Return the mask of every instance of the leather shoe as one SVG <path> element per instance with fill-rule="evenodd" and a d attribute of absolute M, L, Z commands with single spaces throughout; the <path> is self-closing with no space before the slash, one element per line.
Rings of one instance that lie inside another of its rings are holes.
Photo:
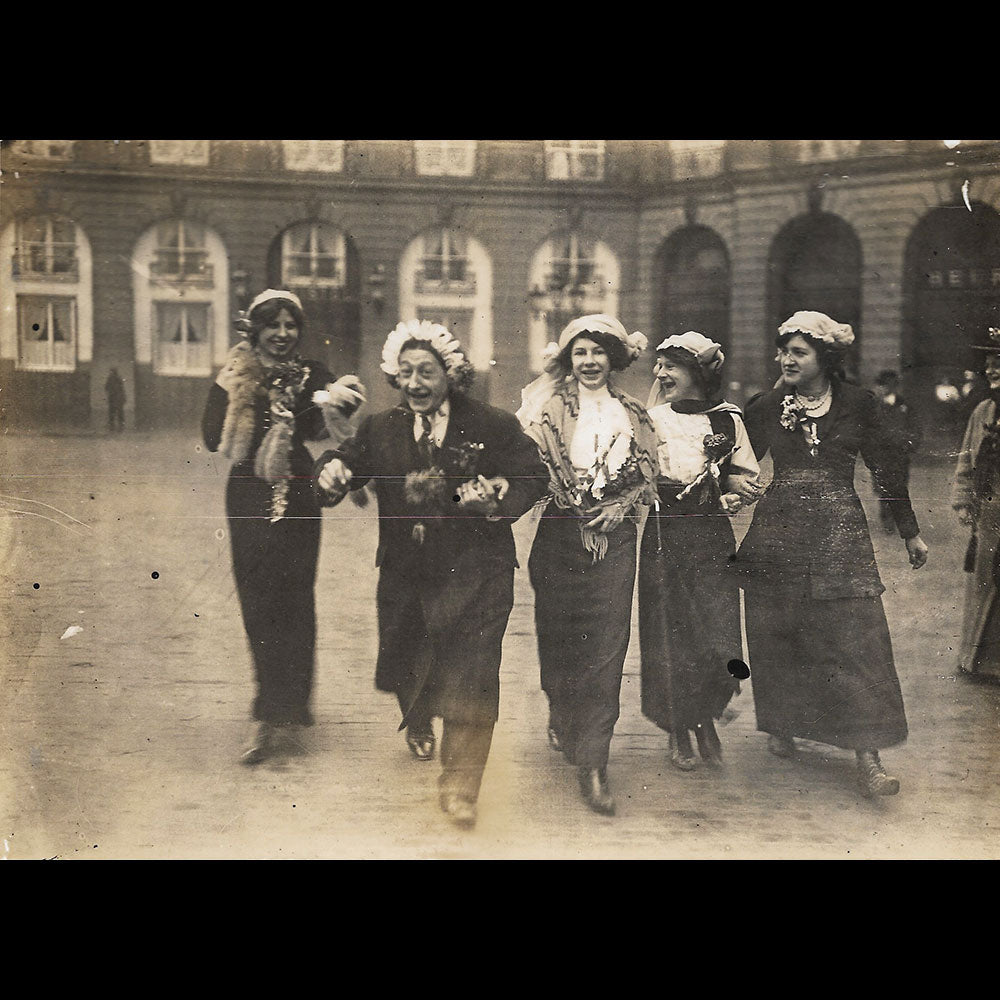
<path fill-rule="evenodd" d="M 261 722 L 258 727 L 256 735 L 249 748 L 244 751 L 240 757 L 240 763 L 249 766 L 259 764 L 272 754 L 275 744 L 275 728 L 270 722 Z"/>
<path fill-rule="evenodd" d="M 686 741 L 686 746 L 681 746 L 674 733 L 670 733 L 668 740 L 668 752 L 671 763 L 680 770 L 687 772 L 694 770 L 697 766 L 697 762 L 691 751 L 689 737 Z"/>
<path fill-rule="evenodd" d="M 457 826 L 468 829 L 475 825 L 477 816 L 477 809 L 475 803 L 454 793 L 442 792 L 440 796 L 440 804 L 442 809 Z"/>
<path fill-rule="evenodd" d="M 796 747 L 793 739 L 778 735 L 771 734 L 768 738 L 767 749 L 773 754 L 779 757 L 788 758 L 795 756 L 796 752 Z"/>
<path fill-rule="evenodd" d="M 872 797 L 880 795 L 894 795 L 898 793 L 900 786 L 898 778 L 887 775 L 881 762 L 877 751 L 858 751 L 857 755 L 858 779 L 861 792 L 865 797 Z"/>
<path fill-rule="evenodd" d="M 432 732 L 415 732 L 408 727 L 406 731 L 406 743 L 415 758 L 423 761 L 433 759 L 437 739 Z"/>
<path fill-rule="evenodd" d="M 581 793 L 588 806 L 594 811 L 603 815 L 611 816 L 615 815 L 616 805 L 610 791 L 605 770 L 580 767 L 578 771 L 578 777 Z"/>

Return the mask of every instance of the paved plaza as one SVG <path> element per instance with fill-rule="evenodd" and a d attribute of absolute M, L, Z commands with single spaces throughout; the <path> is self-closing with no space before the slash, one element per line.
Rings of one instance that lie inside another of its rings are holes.
<path fill-rule="evenodd" d="M 967 536 L 948 507 L 950 467 L 945 461 L 914 468 L 911 491 L 931 557 L 926 568 L 913 572 L 900 539 L 873 531 L 910 730 L 909 742 L 882 755 L 903 785 L 898 797 L 868 802 L 855 791 L 852 753 L 808 743 L 792 763 L 771 756 L 755 724 L 750 680 L 732 706 L 740 713 L 721 730 L 725 768 L 681 773 L 667 762 L 665 735 L 640 715 L 638 631 L 633 627 L 609 772 L 619 816 L 609 819 L 590 813 L 578 795 L 574 770 L 546 745 L 546 701 L 539 688 L 530 585 L 524 568 L 516 573 L 515 605 L 505 640 L 499 721 L 484 781 L 478 827 L 464 832 L 450 826 L 437 804 L 437 765 L 412 760 L 399 733 L 395 698 L 374 691 L 377 506 L 359 509 L 349 502 L 325 513 L 317 593 L 319 625 L 314 727 L 279 758 L 250 770 L 236 760 L 251 731 L 252 672 L 231 572 L 223 495 L 228 462 L 205 451 L 194 431 L 65 436 L 7 434 L 1 443 L 0 568 L 4 612 L 0 621 L 0 856 L 11 858 L 496 858 L 994 858 L 1000 856 L 1000 687 L 973 683 L 954 675 Z M 514 526 L 520 561 L 524 567 L 538 515 L 530 515 Z M 865 472 L 858 485 L 873 520 Z"/>

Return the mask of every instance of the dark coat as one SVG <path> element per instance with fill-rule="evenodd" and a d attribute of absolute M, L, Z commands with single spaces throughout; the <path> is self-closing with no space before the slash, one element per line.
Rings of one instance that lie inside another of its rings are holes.
<path fill-rule="evenodd" d="M 414 414 L 401 406 L 366 417 L 353 438 L 316 461 L 315 476 L 332 457 L 340 457 L 352 471 L 351 489 L 373 482 L 379 506 L 379 537 L 375 564 L 381 567 L 378 595 L 380 651 L 375 675 L 378 689 L 403 693 L 411 705 L 430 678 L 435 689 L 434 714 L 473 721 L 494 721 L 498 709 L 500 646 L 513 600 L 513 569 L 517 565 L 511 525 L 545 493 L 549 476 L 533 441 L 524 434 L 514 415 L 458 394 L 452 394 L 447 432 L 435 463 L 445 472 L 447 486 L 437 498 L 416 501 L 405 492 L 406 474 L 422 470 L 423 464 L 413 435 Z M 511 485 L 497 512 L 502 519 L 492 522 L 481 515 L 462 514 L 452 499 L 454 487 L 476 475 L 505 477 Z M 423 541 L 416 540 L 414 527 L 422 524 Z M 327 505 L 337 500 L 321 492 L 321 502 Z"/>
<path fill-rule="evenodd" d="M 789 432 L 780 423 L 782 399 L 793 390 L 783 384 L 757 396 L 747 403 L 745 421 L 750 441 L 759 460 L 770 450 L 774 465 L 774 479 L 754 509 L 753 521 L 736 558 L 744 587 L 760 577 L 775 582 L 801 580 L 815 599 L 879 596 L 884 590 L 877 570 L 866 517 L 854 487 L 855 464 L 859 452 L 885 497 L 892 497 L 891 509 L 900 536 L 906 540 L 919 532 L 898 458 L 901 445 L 885 425 L 878 399 L 871 392 L 845 382 L 834 381 L 831 410 L 816 422 L 820 441 L 817 458 L 811 455 L 801 428 Z"/>

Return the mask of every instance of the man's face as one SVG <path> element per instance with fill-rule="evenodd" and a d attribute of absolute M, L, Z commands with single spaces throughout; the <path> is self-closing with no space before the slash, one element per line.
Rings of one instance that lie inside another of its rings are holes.
<path fill-rule="evenodd" d="M 448 395 L 448 382 L 445 370 L 436 355 L 431 351 L 409 347 L 399 355 L 399 371 L 397 379 L 404 403 L 414 412 L 430 414 L 437 410 Z"/>

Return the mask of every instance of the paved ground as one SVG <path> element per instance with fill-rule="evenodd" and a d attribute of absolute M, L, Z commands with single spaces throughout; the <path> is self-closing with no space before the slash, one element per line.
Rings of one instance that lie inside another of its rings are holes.
<path fill-rule="evenodd" d="M 912 734 L 907 744 L 883 755 L 904 786 L 898 797 L 870 803 L 854 791 L 852 754 L 808 744 L 794 764 L 771 757 L 755 728 L 750 684 L 733 704 L 741 714 L 721 731 L 727 762 L 722 772 L 679 773 L 666 762 L 666 739 L 639 711 L 637 634 L 629 653 L 610 770 L 620 814 L 612 820 L 590 813 L 578 798 L 573 770 L 547 748 L 545 699 L 538 688 L 530 587 L 524 570 L 517 573 L 516 603 L 505 642 L 500 719 L 485 779 L 478 827 L 470 833 L 453 830 L 436 806 L 437 765 L 413 762 L 398 734 L 394 699 L 373 691 L 376 510 L 345 505 L 326 513 L 317 598 L 320 617 L 315 727 L 281 759 L 250 771 L 235 762 L 250 725 L 251 671 L 230 569 L 222 501 L 227 462 L 203 452 L 194 433 L 72 437 L 8 436 L 1 442 L 2 504 L 0 511 L 0 589 L 7 611 L 0 623 L 0 858 L 996 858 L 999 821 L 1000 688 L 970 684 L 953 674 L 965 539 L 947 508 L 948 467 L 916 468 L 912 488 L 932 560 L 920 573 L 909 570 L 900 540 L 876 533 L 876 549 L 887 590 L 885 600 Z M 535 521 L 526 518 L 516 528 L 519 555 L 525 563 Z"/>

